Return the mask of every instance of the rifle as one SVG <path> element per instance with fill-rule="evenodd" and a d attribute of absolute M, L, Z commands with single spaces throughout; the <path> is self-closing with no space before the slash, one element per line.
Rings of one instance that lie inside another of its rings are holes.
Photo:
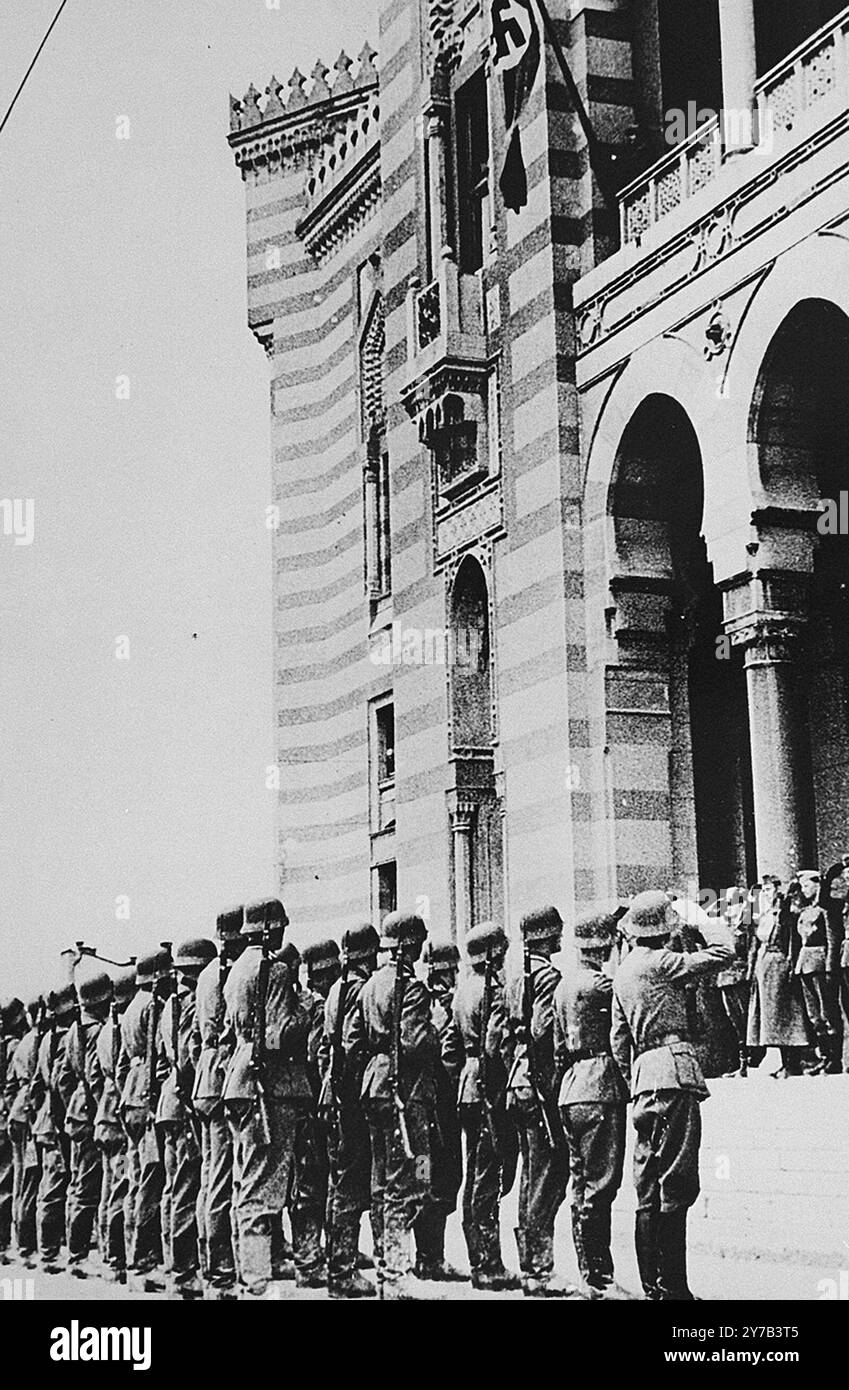
<path fill-rule="evenodd" d="M 393 997 L 392 1032 L 390 1058 L 391 1082 L 400 1138 L 405 1156 L 411 1160 L 415 1157 L 410 1140 L 406 1117 L 406 1107 L 401 1088 L 400 1074 L 402 1013 L 405 985 L 403 950 L 399 941 L 397 949 L 395 977 Z"/>
<path fill-rule="evenodd" d="M 154 982 L 148 1016 L 147 1050 L 148 1082 L 148 1106 L 151 1122 L 155 1119 L 158 1102 L 157 1051 L 157 1040 L 161 1010 L 160 999 Z M 170 960 L 172 942 L 161 942 L 161 947 L 168 955 Z"/>
<path fill-rule="evenodd" d="M 260 1132 L 260 1142 L 263 1147 L 271 1147 L 271 1130 L 268 1111 L 266 1055 L 266 1017 L 267 995 L 270 972 L 270 950 L 271 928 L 266 920 L 263 924 L 260 967 L 258 972 L 254 1013 L 251 1062 L 257 1088 L 256 1111 Z"/>
<path fill-rule="evenodd" d="M 540 1087 L 535 1045 L 532 1029 L 534 996 L 530 946 L 526 944 L 524 950 L 524 972 L 522 998 L 522 1013 L 526 1044 L 528 1079 L 549 1149 L 556 1149 L 563 1138 L 559 1122 L 555 1123 Z"/>
<path fill-rule="evenodd" d="M 348 957 L 349 933 L 345 931 L 341 945 L 341 972 L 337 1002 L 337 1010 L 332 1033 L 329 1084 L 329 1099 L 332 1110 L 332 1142 L 330 1146 L 332 1193 L 336 1191 L 338 1180 L 339 1150 L 341 1139 L 341 1127 L 340 1118 L 341 1104 L 340 1095 L 342 1076 L 344 1026 L 347 1000 L 349 963 Z M 335 1220 L 334 1201 L 332 1197 L 328 1205 L 328 1218 L 326 1224 L 327 1264 L 331 1279 L 335 1272 Z"/>
<path fill-rule="evenodd" d="M 487 1050 L 487 1037 L 491 1013 L 494 969 L 494 953 L 489 949 L 486 958 L 478 1043 L 480 1086 L 485 1116 L 494 1154 L 498 1157 L 500 1150 L 500 1142 L 490 1090 L 489 1069 L 489 1060 Z"/>

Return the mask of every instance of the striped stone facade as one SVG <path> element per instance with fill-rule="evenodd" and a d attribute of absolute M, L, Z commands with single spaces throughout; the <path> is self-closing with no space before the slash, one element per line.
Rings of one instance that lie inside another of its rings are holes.
<path fill-rule="evenodd" d="M 746 320 L 753 282 L 769 263 L 749 256 L 742 279 L 711 270 L 735 235 L 710 216 L 714 147 L 688 143 L 688 192 L 696 198 L 693 227 L 680 207 L 683 174 L 673 169 L 625 192 L 622 212 L 604 193 L 551 42 L 521 122 L 528 200 L 520 214 L 505 209 L 496 185 L 506 145 L 501 78 L 494 78 L 480 0 L 382 0 L 378 52 L 326 66 L 231 103 L 231 144 L 247 188 L 249 322 L 270 356 L 275 528 L 276 707 L 280 782 L 280 883 L 294 921 L 308 931 L 338 931 L 397 902 L 423 911 L 437 932 L 461 938 L 472 921 L 495 916 L 513 925 L 525 909 L 551 899 L 569 916 L 646 888 L 699 875 L 695 779 L 685 634 L 671 644 L 669 576 L 644 559 L 646 522 L 633 495 L 642 461 L 622 453 L 629 422 L 644 400 L 666 392 L 689 422 L 704 471 L 704 535 L 732 641 L 743 642 L 745 539 L 758 498 L 747 493 L 731 460 L 749 447 L 744 438 L 709 467 L 709 443 L 731 439 L 726 385 L 725 336 Z M 651 0 L 547 0 L 554 27 L 596 136 L 601 159 L 623 184 L 630 130 L 658 126 L 645 107 L 661 80 L 654 39 L 663 9 Z M 843 58 L 844 25 L 836 48 L 799 59 L 817 102 Z M 488 175 L 478 187 L 474 154 L 482 135 L 467 103 L 482 111 L 486 91 Z M 724 196 L 751 155 L 732 150 L 713 186 Z M 691 292 L 684 266 L 693 246 L 706 289 Z M 670 253 L 649 220 L 669 212 Z M 785 103 L 781 72 L 759 100 Z M 746 868 L 743 826 L 727 863 Z M 796 165 L 788 154 L 764 196 Z M 832 226 L 842 195 L 830 192 Z"/>
<path fill-rule="evenodd" d="M 423 909 L 437 931 L 460 936 L 474 918 L 515 916 L 539 900 L 558 901 L 566 914 L 609 894 L 604 849 L 593 836 L 593 803 L 601 793 L 602 758 L 587 699 L 580 467 L 570 287 L 611 236 L 611 220 L 595 192 L 584 142 L 550 49 L 522 123 L 530 199 L 520 215 L 505 211 L 494 189 L 505 143 L 502 90 L 492 77 L 481 6 L 446 0 L 391 0 L 380 9 L 377 89 L 368 52 L 361 70 L 340 59 L 333 84 L 321 64 L 306 83 L 296 72 L 286 95 L 273 79 L 264 101 L 254 89 L 231 107 L 231 143 L 247 188 L 249 319 L 270 360 L 275 529 L 276 710 L 280 781 L 280 884 L 293 920 L 308 931 L 340 930 L 380 909 L 379 864 L 395 862 L 398 902 Z M 482 70 L 487 84 L 490 133 L 491 223 L 481 269 L 467 276 L 436 242 L 452 246 L 450 108 L 456 90 Z M 600 136 L 614 145 L 632 118 L 630 52 L 622 19 L 608 3 L 569 6 L 556 0 L 549 6 Z M 489 736 L 460 737 L 452 660 L 405 659 L 404 634 L 451 633 L 455 586 L 470 556 L 479 564 L 487 593 Z M 383 314 L 385 438 L 391 491 L 391 598 L 369 599 L 360 337 L 375 292 Z M 441 499 L 422 419 L 456 386 L 479 419 L 478 450 L 487 456 L 486 478 L 451 505 Z M 384 698 L 394 703 L 395 760 L 394 821 L 383 831 L 375 798 L 375 706 Z M 444 341 L 418 359 L 410 330 L 417 286 L 441 283 Z M 434 209 L 435 154 L 442 139 L 444 206 Z M 351 142 L 358 118 L 379 106 L 379 127 Z"/>

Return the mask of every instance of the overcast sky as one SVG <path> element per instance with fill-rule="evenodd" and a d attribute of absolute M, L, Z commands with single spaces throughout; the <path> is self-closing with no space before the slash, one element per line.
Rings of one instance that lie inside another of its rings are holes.
<path fill-rule="evenodd" d="M 342 45 L 355 57 L 366 37 L 377 46 L 377 0 L 282 0 L 278 11 L 262 0 L 70 0 L 0 139 L 0 499 L 34 499 L 33 543 L 20 546 L 0 529 L 0 994 L 31 991 L 59 980 L 58 950 L 80 936 L 119 956 L 164 939 L 211 933 L 218 908 L 274 889 L 273 792 L 266 790 L 266 767 L 272 762 L 270 542 L 264 515 L 270 492 L 267 361 L 246 327 L 244 191 L 227 145 L 228 95 L 311 69 L 319 56 L 331 67 Z M 60 0 L 0 0 L 0 116 L 5 110 Z M 116 399 L 118 377 L 129 377 L 129 399 Z M 128 119 L 130 139 L 116 139 L 116 121 Z M 116 658 L 120 638 L 129 640 L 129 660 Z"/>

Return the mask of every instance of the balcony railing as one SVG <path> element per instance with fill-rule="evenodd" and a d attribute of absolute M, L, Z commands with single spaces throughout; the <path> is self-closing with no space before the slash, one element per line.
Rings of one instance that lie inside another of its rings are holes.
<path fill-rule="evenodd" d="M 624 189 L 620 195 L 621 235 L 623 243 L 636 241 L 658 221 L 697 193 L 715 179 L 722 165 L 722 150 L 718 116 L 713 116 L 680 145 L 659 161 L 645 174 Z"/>
<path fill-rule="evenodd" d="M 441 255 L 436 276 L 423 288 L 417 276 L 411 278 L 408 289 L 408 354 L 411 362 L 440 339 L 446 342 L 459 336 L 466 340 L 465 346 L 472 351 L 471 340 L 481 338 L 484 332 L 482 287 L 480 275 L 460 273 L 453 250 L 446 246 Z"/>
<path fill-rule="evenodd" d="M 760 153 L 769 153 L 773 141 L 795 131 L 828 97 L 849 101 L 849 6 L 757 81 L 753 95 L 758 118 L 753 123 Z M 680 207 L 718 177 L 724 162 L 723 137 L 719 117 L 715 115 L 688 138 L 620 192 L 621 243 L 635 243 L 668 214 Z"/>
<path fill-rule="evenodd" d="M 758 81 L 755 88 L 761 138 L 793 130 L 813 108 L 833 93 L 842 93 L 845 100 L 849 95 L 849 6 L 807 40 Z"/>

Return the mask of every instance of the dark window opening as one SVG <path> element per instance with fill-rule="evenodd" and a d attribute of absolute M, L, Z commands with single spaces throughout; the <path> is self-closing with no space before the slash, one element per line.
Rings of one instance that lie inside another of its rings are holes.
<path fill-rule="evenodd" d="M 377 867 L 376 873 L 377 883 L 377 903 L 380 921 L 384 919 L 386 915 L 397 910 L 397 870 L 395 861 L 391 861 Z"/>
<path fill-rule="evenodd" d="M 377 832 L 382 832 L 395 824 L 395 738 L 394 707 L 393 703 L 385 703 L 375 708 L 375 790 Z"/>
<path fill-rule="evenodd" d="M 485 76 L 482 69 L 460 89 L 455 97 L 456 173 L 458 217 L 458 260 L 460 271 L 473 274 L 483 266 L 489 218 L 489 164 L 490 158 L 487 97 Z"/>
<path fill-rule="evenodd" d="M 688 136 L 712 114 L 722 109 L 722 82 L 718 0 L 658 0 L 659 35 L 663 117 L 667 145 L 678 143 L 682 134 Z"/>
<path fill-rule="evenodd" d="M 378 470 L 377 493 L 377 576 L 381 594 L 385 595 L 391 592 L 391 544 L 389 457 L 388 452 L 382 451 Z"/>
<path fill-rule="evenodd" d="M 845 7 L 845 0 L 755 0 L 755 21 L 758 76 L 762 76 Z"/>

